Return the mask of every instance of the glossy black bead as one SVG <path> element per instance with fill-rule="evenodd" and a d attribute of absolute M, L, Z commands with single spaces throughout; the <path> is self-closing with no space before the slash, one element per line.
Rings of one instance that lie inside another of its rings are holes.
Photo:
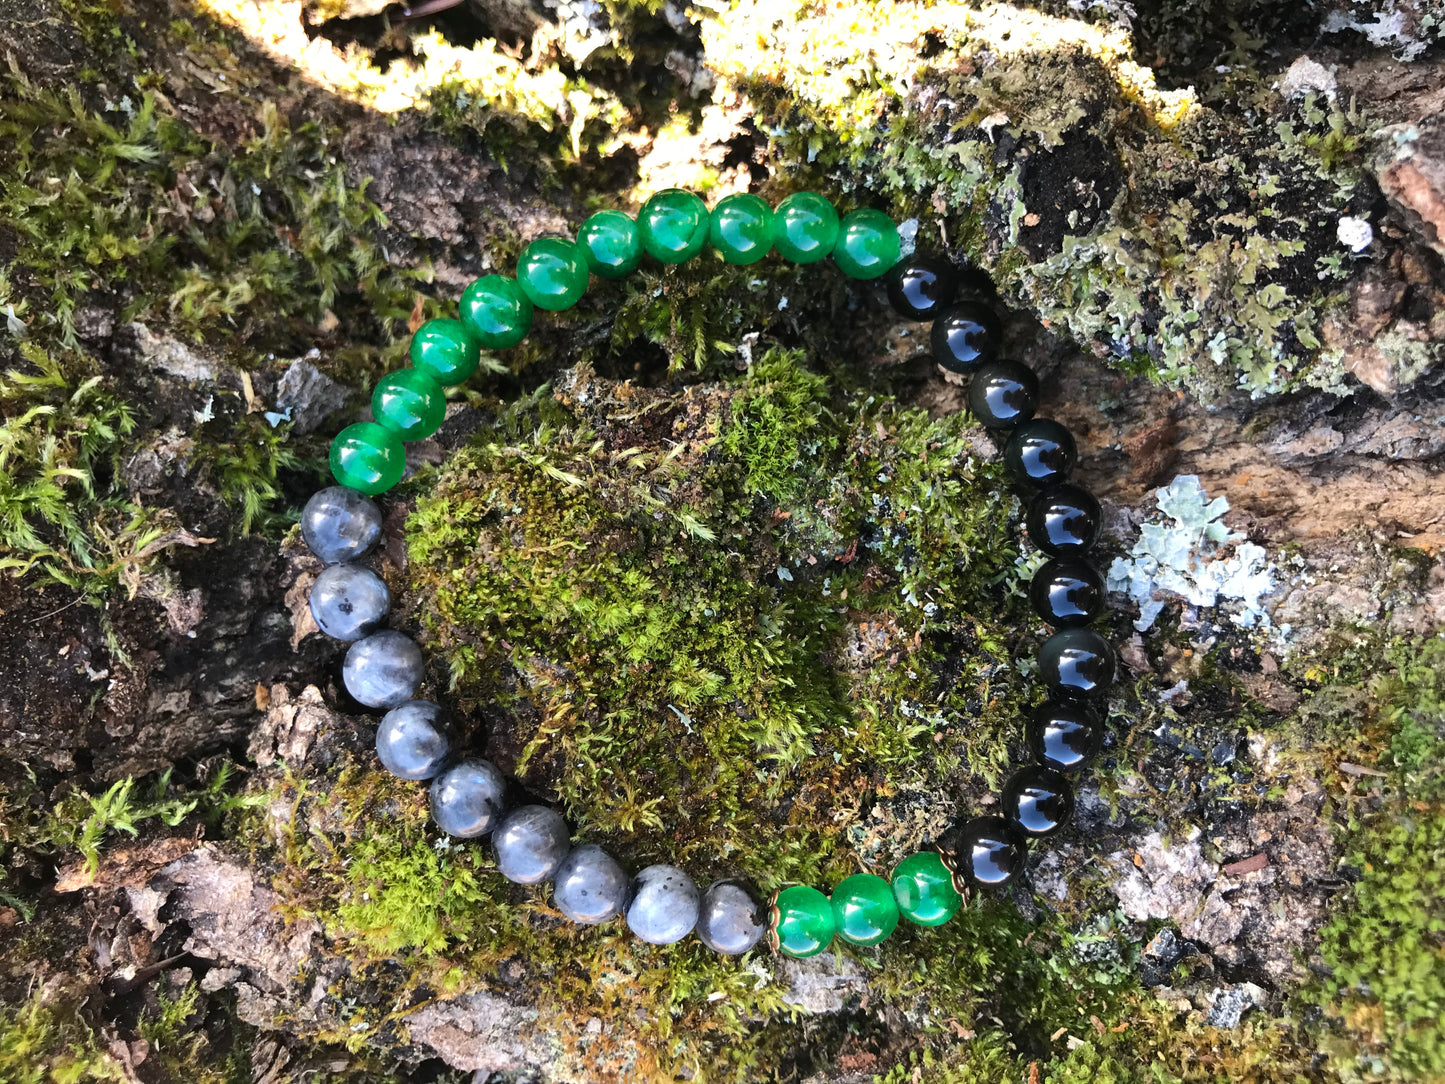
<path fill-rule="evenodd" d="M 1022 485 L 1044 487 L 1066 482 L 1077 462 L 1077 446 L 1068 429 L 1059 422 L 1049 419 L 1034 418 L 1018 426 L 1011 434 L 1003 452 L 1004 465 L 1016 482 Z"/>
<path fill-rule="evenodd" d="M 1051 694 L 1069 697 L 1091 697 L 1103 694 L 1113 680 L 1116 667 L 1116 656 L 1113 648 L 1105 638 L 1091 629 L 1073 628 L 1058 631 L 1041 646 L 1039 654 L 1040 672 Z"/>
<path fill-rule="evenodd" d="M 892 307 L 903 317 L 916 320 L 926 320 L 935 317 L 952 303 L 957 289 L 957 275 L 951 264 L 937 257 L 916 255 L 902 259 L 887 275 L 886 288 Z"/>
<path fill-rule="evenodd" d="M 1014 360 L 997 360 L 988 363 L 978 369 L 973 376 L 968 393 L 969 409 L 984 426 L 997 429 L 1011 429 L 1028 421 L 1037 409 L 1039 386 L 1037 376 L 1026 366 Z"/>
<path fill-rule="evenodd" d="M 1086 702 L 1050 699 L 1039 705 L 1032 713 L 1026 728 L 1026 737 L 1032 755 L 1041 765 L 1065 773 L 1081 772 L 1097 753 L 1102 743 L 1104 725 Z"/>
<path fill-rule="evenodd" d="M 943 312 L 933 323 L 930 338 L 932 355 L 939 364 L 950 371 L 966 374 L 975 372 L 978 368 L 996 358 L 1002 336 L 1002 326 L 993 309 L 980 301 L 963 301 Z"/>
<path fill-rule="evenodd" d="M 1073 790 L 1066 776 L 1049 768 L 1033 765 L 1016 772 L 1006 783 L 1001 794 L 1001 803 L 1005 816 L 1025 834 L 1034 838 L 1044 838 L 1057 832 L 1071 817 L 1074 806 Z"/>
<path fill-rule="evenodd" d="M 1075 485 L 1066 484 L 1052 487 L 1038 494 L 1030 504 L 1026 516 L 1026 526 L 1029 538 L 1040 550 L 1052 557 L 1075 557 L 1086 553 L 1098 540 L 1102 523 L 1102 511 L 1098 501 L 1087 491 Z"/>
<path fill-rule="evenodd" d="M 1083 627 L 1096 619 L 1103 612 L 1105 593 L 1104 578 L 1098 569 L 1084 560 L 1072 558 L 1054 558 L 1044 563 L 1033 575 L 1029 593 L 1031 604 L 1038 615 L 1056 628 Z"/>
<path fill-rule="evenodd" d="M 949 833 L 940 842 L 940 850 L 944 852 L 945 859 L 958 877 L 970 884 L 991 887 L 1007 884 L 1023 869 L 1027 856 L 1027 840 L 1016 826 L 1003 817 L 976 817 Z"/>

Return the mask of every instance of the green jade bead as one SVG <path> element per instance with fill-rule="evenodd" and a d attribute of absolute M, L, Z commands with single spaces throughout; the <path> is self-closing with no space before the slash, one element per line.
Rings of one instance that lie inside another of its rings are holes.
<path fill-rule="evenodd" d="M 835 934 L 835 920 L 833 908 L 826 896 L 815 888 L 794 884 L 777 893 L 773 903 L 770 936 L 774 948 L 783 954 L 797 958 L 804 958 L 816 955 L 828 947 Z"/>
<path fill-rule="evenodd" d="M 911 855 L 900 862 L 893 871 L 891 882 L 892 891 L 900 914 L 916 925 L 928 927 L 941 925 L 954 916 L 962 905 L 962 897 L 954 887 L 952 876 L 944 864 L 938 852 L 929 851 Z"/>
<path fill-rule="evenodd" d="M 847 878 L 836 887 L 831 898 L 837 934 L 846 941 L 857 945 L 868 946 L 879 944 L 895 931 L 899 921 L 899 909 L 889 883 L 882 878 L 871 874 L 856 874 Z"/>
<path fill-rule="evenodd" d="M 439 385 L 448 386 L 464 383 L 476 370 L 479 363 L 479 344 L 458 319 L 433 319 L 422 324 L 413 335 L 410 345 L 410 357 L 414 367 L 433 378 Z"/>
<path fill-rule="evenodd" d="M 764 200 L 752 194 L 736 193 L 725 197 L 714 206 L 710 216 L 709 241 L 728 263 L 739 265 L 752 264 L 766 256 L 773 246 L 774 218 L 773 211 Z"/>
<path fill-rule="evenodd" d="M 463 293 L 460 304 L 461 322 L 482 347 L 491 350 L 507 349 L 520 343 L 531 329 L 533 318 L 533 305 L 516 281 L 500 275 L 488 275 L 475 280 Z"/>
<path fill-rule="evenodd" d="M 537 307 L 549 311 L 560 311 L 574 306 L 585 293 L 589 273 L 585 255 L 573 241 L 554 238 L 543 238 L 528 244 L 518 260 L 516 281 L 530 302 Z"/>
<path fill-rule="evenodd" d="M 364 422 L 351 425 L 341 431 L 333 441 L 330 450 L 330 465 L 334 477 L 339 484 L 356 490 L 369 496 L 376 496 L 392 488 L 401 478 L 405 465 L 405 455 L 400 438 L 392 431 L 376 423 Z"/>
<path fill-rule="evenodd" d="M 637 218 L 643 249 L 663 263 L 681 263 L 697 255 L 707 241 L 710 227 L 710 216 L 704 202 L 694 194 L 681 189 L 668 189 L 654 195 L 645 203 Z"/>
<path fill-rule="evenodd" d="M 871 208 L 851 212 L 842 219 L 837 241 L 833 251 L 834 261 L 845 274 L 856 279 L 873 279 L 882 276 L 897 263 L 901 255 L 901 246 L 896 226 L 887 215 Z"/>
<path fill-rule="evenodd" d="M 372 397 L 372 411 L 377 423 L 394 432 L 404 441 L 416 441 L 431 435 L 439 428 L 445 416 L 445 394 L 441 386 L 427 373 L 414 369 L 407 369 L 388 374 L 378 382 Z"/>
<path fill-rule="evenodd" d="M 839 219 L 836 211 L 829 201 L 817 193 L 805 191 L 792 194 L 780 202 L 774 215 L 774 246 L 783 257 L 795 263 L 806 264 L 819 261 L 832 254 L 839 236 Z"/>
<path fill-rule="evenodd" d="M 577 234 L 577 244 L 582 250 L 590 271 L 603 278 L 616 279 L 624 277 L 637 268 L 642 252 L 642 242 L 637 222 L 625 213 L 614 210 L 604 210 L 594 214 L 584 221 Z"/>

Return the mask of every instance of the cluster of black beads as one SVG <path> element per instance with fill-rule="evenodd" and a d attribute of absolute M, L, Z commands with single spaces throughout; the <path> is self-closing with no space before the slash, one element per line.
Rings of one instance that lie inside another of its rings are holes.
<path fill-rule="evenodd" d="M 1098 704 L 1114 677 L 1117 659 L 1110 643 L 1091 627 L 1104 608 L 1104 581 L 1100 571 L 1085 559 L 1100 535 L 1102 515 L 1096 498 L 1068 480 L 1079 458 L 1074 438 L 1059 421 L 1035 417 L 1040 391 L 1038 378 L 1025 364 L 1000 357 L 1002 322 L 988 302 L 992 285 L 933 256 L 917 255 L 903 259 L 885 280 L 890 301 L 900 316 L 931 321 L 931 355 L 944 368 L 970 377 L 967 400 L 972 414 L 986 427 L 1007 435 L 1002 457 L 1008 473 L 1027 496 L 1026 529 L 1031 542 L 1049 558 L 1032 577 L 1029 595 L 1034 611 L 1055 630 L 1039 649 L 1039 669 L 1049 694 L 1027 720 L 1027 743 L 1035 762 L 1011 775 L 1000 796 L 1003 815 L 972 818 L 948 833 L 939 845 L 959 881 L 998 886 L 1012 880 L 1025 864 L 1028 839 L 1049 837 L 1066 824 L 1074 809 L 1074 791 L 1069 777 L 1082 771 L 1099 749 L 1104 734 Z"/>

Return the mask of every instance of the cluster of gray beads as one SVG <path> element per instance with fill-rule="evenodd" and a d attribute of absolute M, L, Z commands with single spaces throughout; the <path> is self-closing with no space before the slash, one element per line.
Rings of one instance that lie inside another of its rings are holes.
<path fill-rule="evenodd" d="M 302 536 L 314 554 L 328 565 L 314 584 L 309 603 L 319 629 L 328 636 L 350 643 L 342 675 L 349 693 L 363 705 L 388 710 L 377 729 L 376 750 L 385 768 L 399 778 L 430 782 L 430 803 L 434 822 L 449 835 L 470 840 L 491 834 L 500 873 L 517 884 L 532 885 L 551 881 L 555 906 L 567 918 L 582 924 L 599 924 L 624 913 L 626 924 L 641 940 L 660 945 L 675 943 L 693 932 L 706 946 L 722 954 L 738 955 L 754 947 L 768 928 L 765 911 L 757 896 L 739 881 L 720 879 L 702 891 L 682 869 L 664 864 L 649 866 L 630 879 L 616 859 L 595 844 L 573 847 L 567 825 L 555 809 L 530 804 L 505 813 L 506 778 L 491 762 L 473 757 L 453 760 L 458 737 L 439 704 L 413 698 L 424 674 L 419 647 L 403 633 L 377 629 L 390 608 L 387 586 L 374 572 L 354 563 L 368 554 L 381 535 L 382 518 L 374 502 L 354 490 L 335 485 L 312 496 L 301 517 Z"/>

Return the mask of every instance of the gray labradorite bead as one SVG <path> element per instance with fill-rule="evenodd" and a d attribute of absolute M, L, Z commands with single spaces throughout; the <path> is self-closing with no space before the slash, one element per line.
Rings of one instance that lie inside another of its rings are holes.
<path fill-rule="evenodd" d="M 381 536 L 382 518 L 379 508 L 369 499 L 355 490 L 341 486 L 332 486 L 317 492 L 308 501 L 302 513 L 300 522 L 304 541 L 318 558 L 328 564 L 356 560 L 371 550 Z"/>
<path fill-rule="evenodd" d="M 599 924 L 620 914 L 627 900 L 629 880 L 619 863 L 599 846 L 589 844 L 572 849 L 555 873 L 553 895 L 554 903 L 565 917 L 582 924 Z"/>
<path fill-rule="evenodd" d="M 455 837 L 472 838 L 484 835 L 495 827 L 503 811 L 505 790 L 505 780 L 501 772 L 490 762 L 476 758 L 466 758 L 436 777 L 431 784 L 430 794 L 433 819 L 444 832 Z"/>
<path fill-rule="evenodd" d="M 627 925 L 638 938 L 651 944 L 666 945 L 680 940 L 694 929 L 699 916 L 699 891 L 694 881 L 679 868 L 664 863 L 644 868 L 632 881 L 625 917 Z"/>
<path fill-rule="evenodd" d="M 455 732 L 439 705 L 427 700 L 412 700 L 392 709 L 383 718 L 376 735 L 376 751 L 385 768 L 399 778 L 410 780 L 428 780 L 440 774 L 450 759 L 455 742 Z"/>
<path fill-rule="evenodd" d="M 725 955 L 739 955 L 753 948 L 767 931 L 768 917 L 762 902 L 740 882 L 733 880 L 720 880 L 712 883 L 702 894 L 695 932 L 699 940 L 710 949 Z"/>
<path fill-rule="evenodd" d="M 530 805 L 518 809 L 509 814 L 492 834 L 499 870 L 507 879 L 520 884 L 536 884 L 550 879 L 571 850 L 570 833 L 561 815 L 548 806 Z"/>
<path fill-rule="evenodd" d="M 369 569 L 353 564 L 334 564 L 323 570 L 313 585 L 309 598 L 311 611 L 321 632 L 340 641 L 354 641 L 374 630 L 386 616 L 390 602 L 389 590 L 383 580 Z"/>
<path fill-rule="evenodd" d="M 382 630 L 356 642 L 348 649 L 343 668 L 343 679 L 348 692 L 363 705 L 375 708 L 393 708 L 413 698 L 423 676 L 424 665 L 421 651 L 411 639 L 393 630 Z"/>

